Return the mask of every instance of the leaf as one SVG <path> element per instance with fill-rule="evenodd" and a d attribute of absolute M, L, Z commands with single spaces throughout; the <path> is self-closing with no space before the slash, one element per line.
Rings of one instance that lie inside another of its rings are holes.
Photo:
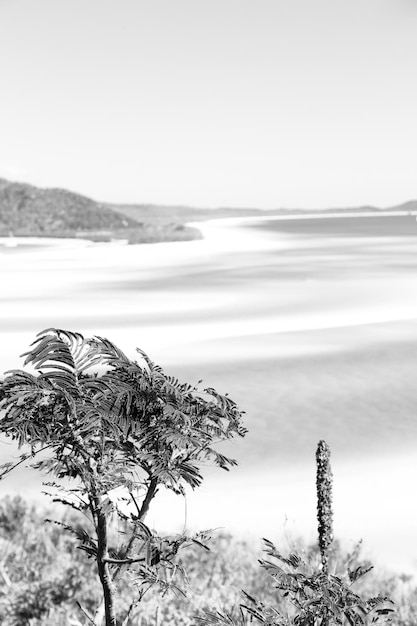
<path fill-rule="evenodd" d="M 210 551 L 210 548 L 204 544 L 200 541 L 195 538 L 193 538 L 190 540 L 194 543 L 207 551 Z"/>
<path fill-rule="evenodd" d="M 373 569 L 372 565 L 366 567 L 362 566 L 358 566 L 356 569 L 352 570 L 348 570 L 348 574 L 350 582 L 354 582 L 356 581 L 363 576 Z"/>

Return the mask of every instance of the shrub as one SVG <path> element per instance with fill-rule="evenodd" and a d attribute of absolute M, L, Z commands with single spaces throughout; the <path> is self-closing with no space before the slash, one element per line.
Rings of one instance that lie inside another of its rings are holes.
<path fill-rule="evenodd" d="M 381 595 L 368 598 L 364 598 L 352 589 L 353 584 L 368 572 L 372 567 L 360 565 L 352 569 L 348 567 L 342 575 L 329 574 L 329 553 L 333 540 L 332 521 L 333 517 L 332 504 L 332 475 L 330 463 L 330 449 L 324 441 L 320 441 L 316 451 L 317 473 L 317 507 L 320 566 L 312 565 L 294 552 L 284 557 L 270 540 L 264 539 L 265 553 L 270 558 L 260 560 L 260 566 L 268 574 L 273 585 L 281 593 L 281 602 L 272 604 L 263 601 L 243 591 L 244 602 L 240 604 L 240 612 L 236 615 L 226 611 L 207 611 L 203 617 L 196 618 L 200 624 L 215 625 L 241 626 L 250 623 L 254 620 L 266 626 L 329 626 L 346 624 L 352 626 L 391 621 L 392 601 Z"/>
<path fill-rule="evenodd" d="M 160 536 L 144 523 L 152 500 L 162 485 L 180 495 L 184 494 L 186 485 L 194 489 L 202 483 L 201 465 L 210 461 L 226 471 L 237 463 L 216 450 L 217 443 L 247 433 L 241 423 L 242 414 L 232 400 L 211 388 L 201 389 L 168 376 L 140 350 L 141 363 L 131 360 L 111 342 L 101 337 L 85 338 L 78 333 L 56 329 L 41 332 L 23 363 L 33 371 L 17 370 L 9 372 L 2 386 L 5 397 L 0 404 L 5 413 L 0 421 L 0 431 L 22 446 L 29 446 L 29 452 L 23 452 L 18 461 L 2 465 L 3 477 L 25 461 L 32 460 L 31 466 L 57 479 L 45 484 L 53 491 L 53 500 L 74 509 L 85 522 L 77 525 L 57 522 L 74 536 L 84 554 L 95 562 L 102 590 L 102 600 L 93 613 L 81 607 L 87 617 L 92 623 L 116 626 L 116 600 L 119 589 L 128 580 L 135 590 L 124 616 L 125 621 L 150 588 L 179 590 L 177 578 L 185 573 L 177 561 L 178 551 L 191 545 L 204 546 L 209 534 Z M 113 518 L 118 519 L 123 530 L 117 537 L 117 546 L 110 545 Z M 46 589 L 42 594 L 44 608 L 55 601 Z M 40 452 L 47 455 L 33 462 Z"/>

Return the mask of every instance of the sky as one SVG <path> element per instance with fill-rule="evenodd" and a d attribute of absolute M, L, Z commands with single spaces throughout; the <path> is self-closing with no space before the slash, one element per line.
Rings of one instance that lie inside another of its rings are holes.
<path fill-rule="evenodd" d="M 108 202 L 183 204 L 203 207 L 318 208 L 372 205 L 387 207 L 417 198 L 417 0 L 0 0 L 0 177 L 48 187 L 63 187 Z"/>

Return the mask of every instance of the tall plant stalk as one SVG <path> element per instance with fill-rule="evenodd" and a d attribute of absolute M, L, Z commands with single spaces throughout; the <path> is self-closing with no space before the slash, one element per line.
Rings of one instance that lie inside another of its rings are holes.
<path fill-rule="evenodd" d="M 317 472 L 316 476 L 317 496 L 317 510 L 318 526 L 319 544 L 322 566 L 322 570 L 325 575 L 328 575 L 328 552 L 333 540 L 333 521 L 332 498 L 332 479 L 333 479 L 330 461 L 330 449 L 328 445 L 324 440 L 320 440 L 316 452 L 316 464 Z"/>

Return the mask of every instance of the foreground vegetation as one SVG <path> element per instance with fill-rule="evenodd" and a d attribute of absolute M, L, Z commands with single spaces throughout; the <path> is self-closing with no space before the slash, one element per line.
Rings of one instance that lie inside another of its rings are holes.
<path fill-rule="evenodd" d="M 60 517 L 56 509 L 38 508 L 18 497 L 6 498 L 0 501 L 0 543 L 1 549 L 0 578 L 0 623 L 6 626 L 77 626 L 90 624 L 79 605 L 92 612 L 100 596 L 100 585 L 96 578 L 95 563 L 78 549 L 76 538 L 55 524 L 44 523 L 45 518 L 61 519 L 68 524 L 77 525 L 75 513 Z M 241 590 L 268 606 L 283 607 L 283 599 L 271 583 L 268 574 L 259 567 L 258 559 L 262 558 L 260 542 L 239 540 L 217 531 L 210 543 L 210 551 L 203 550 L 197 545 L 191 546 L 182 552 L 178 563 L 188 571 L 188 582 L 183 583 L 182 588 L 186 594 L 170 592 L 163 595 L 156 593 L 145 594 L 141 603 L 131 614 L 129 622 L 132 626 L 194 626 L 198 623 L 195 617 L 220 611 L 238 619 L 240 615 L 240 604 L 244 602 Z M 417 622 L 417 584 L 397 575 L 372 571 L 356 583 L 356 592 L 371 597 L 380 594 L 389 596 L 396 602 L 393 623 L 399 626 L 415 626 Z M 329 559 L 330 571 L 337 575 L 343 575 L 348 567 L 353 570 L 360 566 L 367 568 L 370 564 L 362 561 L 359 549 L 346 555 L 335 542 Z M 320 557 L 317 547 L 295 542 L 282 548 L 286 551 L 297 552 L 314 569 L 319 569 Z M 132 588 L 127 584 L 122 590 L 119 604 L 121 619 L 127 613 L 131 600 Z"/>
<path fill-rule="evenodd" d="M 236 403 L 211 388 L 199 389 L 168 376 L 140 350 L 140 362 L 133 361 L 108 340 L 100 337 L 86 338 L 69 330 L 49 329 L 41 333 L 25 356 L 26 369 L 9 372 L 0 387 L 0 432 L 15 441 L 22 450 L 20 457 L 1 466 L 3 478 L 24 462 L 52 478 L 44 484 L 56 507 L 47 514 L 39 512 L 18 497 L 0 502 L 0 538 L 2 550 L 0 564 L 0 622 L 6 626 L 31 625 L 157 626 L 161 624 L 239 626 L 257 622 L 266 626 L 320 626 L 392 623 L 407 626 L 417 623 L 417 591 L 405 577 L 369 578 L 370 564 L 359 562 L 359 551 L 344 556 L 333 539 L 332 482 L 329 446 L 320 440 L 316 452 L 318 539 L 317 547 L 291 546 L 287 556 L 269 540 L 263 539 L 265 557 L 259 560 L 258 547 L 205 530 L 195 534 L 160 534 L 145 523 L 147 513 L 161 486 L 181 496 L 187 487 L 198 488 L 203 480 L 201 468 L 208 461 L 227 471 L 237 463 L 216 449 L 223 440 L 246 435 Z M 57 514 L 56 505 L 63 505 L 65 513 Z M 394 615 L 394 599 L 399 607 Z"/>

